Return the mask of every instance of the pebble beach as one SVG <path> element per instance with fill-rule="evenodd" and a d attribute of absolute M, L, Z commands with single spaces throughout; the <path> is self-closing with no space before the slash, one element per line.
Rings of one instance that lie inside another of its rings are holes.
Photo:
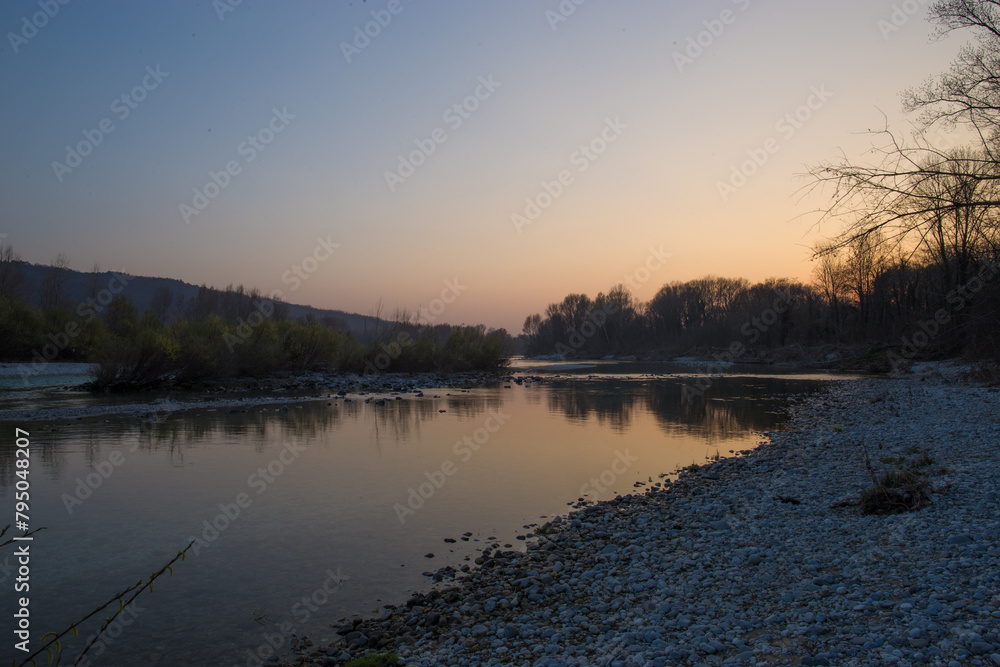
<path fill-rule="evenodd" d="M 762 445 L 739 456 L 688 469 L 646 491 L 576 510 L 537 528 L 524 553 L 487 545 L 468 574 L 385 610 L 380 617 L 335 622 L 340 639 L 324 646 L 303 637 L 284 665 L 339 665 L 365 655 L 395 653 L 405 665 L 657 666 L 672 665 L 1000 665 L 1000 402 L 997 390 L 946 379 L 936 372 L 902 377 L 831 382 L 829 390 L 794 406 L 791 420 L 783 430 L 765 434 Z M 857 502 L 876 476 L 901 470 L 917 471 L 928 499 L 914 511 L 864 515 Z"/>

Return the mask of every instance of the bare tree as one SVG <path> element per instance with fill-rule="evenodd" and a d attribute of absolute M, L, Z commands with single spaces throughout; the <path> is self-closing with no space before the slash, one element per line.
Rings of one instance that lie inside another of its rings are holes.
<path fill-rule="evenodd" d="M 539 336 L 541 332 L 542 322 L 541 315 L 536 313 L 528 316 L 525 319 L 522 330 L 522 334 L 527 337 L 532 338 Z"/>
<path fill-rule="evenodd" d="M 683 312 L 681 296 L 682 283 L 676 281 L 662 286 L 646 306 L 646 313 L 655 335 L 660 339 L 669 338 L 678 339 L 683 331 Z"/>
<path fill-rule="evenodd" d="M 603 342 L 610 346 L 612 352 L 619 352 L 626 348 L 629 342 L 629 336 L 638 316 L 636 301 L 628 287 L 620 283 L 613 286 L 606 295 L 601 293 L 595 298 L 594 306 L 601 316 L 595 319 L 595 323 L 600 331 Z"/>
<path fill-rule="evenodd" d="M 922 247 L 931 260 L 942 268 L 945 288 L 949 290 L 966 282 L 976 260 L 993 254 L 998 248 L 998 229 L 1000 225 L 996 207 L 978 203 L 996 197 L 1000 182 L 986 178 L 990 168 L 977 158 L 977 151 L 960 149 L 949 154 L 948 159 L 934 163 L 933 175 L 921 181 L 915 189 L 914 195 L 928 202 L 936 202 L 937 206 L 926 211 L 921 220 L 915 222 L 915 229 L 919 234 Z"/>
<path fill-rule="evenodd" d="M 997 148 L 1000 141 L 1000 26 L 1000 0 L 939 0 L 930 7 L 928 18 L 937 25 L 940 36 L 961 29 L 971 30 L 976 35 L 976 42 L 963 46 L 949 71 L 904 94 L 904 107 L 909 111 L 921 111 L 923 123 L 930 125 L 938 122 L 963 124 L 973 129 L 978 135 L 983 148 L 993 162 L 997 164 Z"/>
<path fill-rule="evenodd" d="M 857 301 L 859 323 L 863 333 L 871 319 L 871 307 L 870 302 L 876 282 L 885 269 L 885 254 L 883 248 L 884 242 L 880 233 L 876 230 L 870 234 L 858 236 L 851 241 L 845 265 L 849 288 Z"/>
<path fill-rule="evenodd" d="M 562 337 L 566 337 L 580 330 L 593 310 L 593 302 L 586 294 L 569 294 L 559 304 L 549 304 L 546 313 L 556 325 L 556 329 Z"/>
<path fill-rule="evenodd" d="M 835 332 L 840 331 L 844 323 L 844 305 L 849 296 L 850 288 L 847 268 L 837 249 L 828 249 L 828 245 L 820 245 L 815 248 L 817 263 L 813 271 L 814 283 L 819 291 L 830 305 L 830 313 L 833 326 Z"/>
<path fill-rule="evenodd" d="M 820 164 L 811 170 L 812 181 L 807 190 L 832 188 L 830 204 L 821 215 L 817 226 L 834 219 L 846 219 L 848 224 L 827 250 L 845 248 L 859 237 L 879 230 L 889 249 L 906 244 L 911 252 L 925 241 L 939 217 L 963 210 L 960 214 L 977 221 L 977 232 L 985 238 L 995 238 L 996 215 L 993 211 L 1000 205 L 1000 170 L 978 149 L 939 150 L 918 139 L 917 145 L 907 144 L 886 128 L 875 134 L 887 138 L 884 144 L 872 147 L 870 153 L 878 157 L 873 163 L 858 164 L 843 156 L 837 161 Z"/>
<path fill-rule="evenodd" d="M 963 28 L 972 32 L 976 41 L 963 46 L 948 72 L 927 80 L 922 86 L 905 91 L 902 104 L 907 111 L 918 112 L 924 132 L 935 126 L 961 126 L 971 129 L 978 138 L 978 145 L 963 151 L 949 151 L 928 142 L 924 133 L 916 135 L 916 144 L 905 142 L 886 128 L 875 134 L 886 140 L 872 147 L 875 163 L 859 166 L 845 157 L 812 170 L 815 183 L 834 186 L 833 204 L 821 220 L 847 211 L 855 221 L 838 240 L 838 247 L 846 247 L 854 238 L 880 228 L 890 244 L 918 238 L 926 246 L 935 241 L 938 247 L 931 250 L 942 260 L 943 224 L 962 234 L 963 225 L 971 242 L 971 232 L 995 242 L 997 223 L 992 211 L 1000 205 L 1000 86 L 1000 0 L 938 0 L 930 6 L 929 17 L 941 36 Z M 952 249 L 964 240 L 952 237 Z"/>

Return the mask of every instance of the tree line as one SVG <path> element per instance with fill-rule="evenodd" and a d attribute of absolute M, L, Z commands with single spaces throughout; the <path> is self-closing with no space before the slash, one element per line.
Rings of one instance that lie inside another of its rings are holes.
<path fill-rule="evenodd" d="M 995 281 L 1000 256 L 985 254 L 970 263 L 970 279 L 949 288 L 945 266 L 902 261 L 889 255 L 872 254 L 866 243 L 859 243 L 842 255 L 825 255 L 811 283 L 775 278 L 752 284 L 745 279 L 709 276 L 690 281 L 666 283 L 648 302 L 638 302 L 622 284 L 592 299 L 584 294 L 572 294 L 525 319 L 522 336 L 525 353 L 532 356 L 558 355 L 565 358 L 594 358 L 651 353 L 659 356 L 706 355 L 723 350 L 729 360 L 754 361 L 781 359 L 812 360 L 838 350 L 870 358 L 867 362 L 872 370 L 887 370 L 909 359 L 963 355 L 987 358 L 999 357 L 995 332 L 1000 312 L 1000 281 Z"/>
<path fill-rule="evenodd" d="M 133 390 L 170 385 L 190 385 L 232 377 L 262 377 L 289 372 L 324 370 L 361 373 L 496 370 L 507 365 L 513 340 L 504 330 L 488 330 L 483 326 L 425 325 L 401 310 L 387 321 L 376 315 L 372 329 L 354 333 L 335 317 L 290 319 L 285 302 L 241 285 L 218 289 L 202 285 L 195 296 L 177 303 L 170 288 L 158 288 L 142 313 L 123 293 L 130 276 L 93 270 L 88 296 L 73 304 L 67 294 L 68 258 L 61 253 L 47 269 L 40 284 L 31 289 L 24 275 L 25 264 L 10 244 L 0 243 L 0 359 L 24 363 L 25 376 L 44 372 L 44 364 L 55 361 L 94 362 L 94 389 Z"/>
<path fill-rule="evenodd" d="M 892 367 L 919 357 L 965 353 L 995 359 L 999 356 L 995 332 L 1000 321 L 1000 290 L 996 279 L 1000 238 L 1000 77 L 1000 3 L 995 0 L 938 0 L 929 7 L 929 16 L 941 35 L 965 29 L 976 39 L 963 47 L 950 70 L 903 94 L 904 109 L 918 116 L 917 130 L 907 137 L 887 127 L 873 134 L 868 162 L 845 157 L 812 167 L 806 192 L 819 191 L 830 199 L 816 225 L 834 225 L 840 230 L 814 246 L 814 271 L 810 283 L 775 278 L 754 285 L 743 279 L 710 277 L 664 285 L 649 302 L 640 303 L 620 284 L 593 299 L 576 293 L 525 320 L 522 334 L 527 353 L 596 356 L 652 350 L 675 354 L 712 347 L 732 348 L 748 358 L 773 350 L 836 345 L 863 346 L 877 366 Z M 949 138 L 963 134 L 971 138 L 960 144 Z"/>

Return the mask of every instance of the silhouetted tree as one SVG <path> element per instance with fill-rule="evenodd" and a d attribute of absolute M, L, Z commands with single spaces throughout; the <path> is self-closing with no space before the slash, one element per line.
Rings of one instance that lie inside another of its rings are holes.
<path fill-rule="evenodd" d="M 975 35 L 977 41 L 963 46 L 949 70 L 929 80 L 923 85 L 905 92 L 903 100 L 906 111 L 921 111 L 924 124 L 928 126 L 938 123 L 960 123 L 972 128 L 978 137 L 987 160 L 995 167 L 999 164 L 997 150 L 1000 145 L 1000 60 L 1000 3 L 996 0 L 938 0 L 929 8 L 929 19 L 936 24 L 939 34 L 943 35 L 957 30 L 968 29 Z"/>
<path fill-rule="evenodd" d="M 850 288 L 847 268 L 840 256 L 840 251 L 835 248 L 824 248 L 822 244 L 816 248 L 818 260 L 813 272 L 815 284 L 829 305 L 830 334 L 835 337 L 841 332 L 844 324 L 844 310 Z"/>

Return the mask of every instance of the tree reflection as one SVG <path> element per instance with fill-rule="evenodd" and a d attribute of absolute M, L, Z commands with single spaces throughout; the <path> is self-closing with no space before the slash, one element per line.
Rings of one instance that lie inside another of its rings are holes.
<path fill-rule="evenodd" d="M 489 410 L 501 410 L 519 391 L 496 386 L 471 390 L 439 390 L 422 398 L 384 398 L 322 399 L 229 410 L 198 410 L 150 413 L 141 418 L 127 417 L 94 418 L 70 424 L 31 429 L 33 469 L 59 480 L 71 450 L 82 450 L 86 462 L 92 466 L 104 460 L 117 448 L 164 454 L 172 465 L 183 465 L 186 451 L 207 445 L 240 447 L 251 446 L 260 452 L 275 443 L 298 441 L 325 446 L 341 446 L 334 434 L 346 423 L 370 424 L 370 442 L 380 453 L 385 443 L 400 444 L 419 437 L 422 425 L 437 419 L 477 420 Z M 789 395 L 815 392 L 825 384 L 820 380 L 750 377 L 713 377 L 698 390 L 692 378 L 553 380 L 530 383 L 518 399 L 542 420 L 560 414 L 569 424 L 582 425 L 592 420 L 623 435 L 645 414 L 650 414 L 663 434 L 703 437 L 708 444 L 743 436 L 749 432 L 773 430 L 783 422 Z M 11 486 L 15 480 L 15 443 L 11 440 L 0 444 L 0 488 Z"/>
<path fill-rule="evenodd" d="M 551 381 L 542 386 L 550 413 L 561 414 L 571 423 L 585 423 L 593 416 L 599 424 L 609 425 L 620 433 L 626 432 L 639 412 L 647 412 L 653 416 L 664 433 L 702 436 L 710 443 L 745 435 L 749 432 L 772 430 L 782 423 L 788 394 L 812 393 L 823 387 L 823 381 L 774 378 L 718 377 L 704 390 L 697 389 L 690 379 L 685 381 L 673 379 L 637 380 L 621 379 L 585 382 L 571 381 Z"/>

